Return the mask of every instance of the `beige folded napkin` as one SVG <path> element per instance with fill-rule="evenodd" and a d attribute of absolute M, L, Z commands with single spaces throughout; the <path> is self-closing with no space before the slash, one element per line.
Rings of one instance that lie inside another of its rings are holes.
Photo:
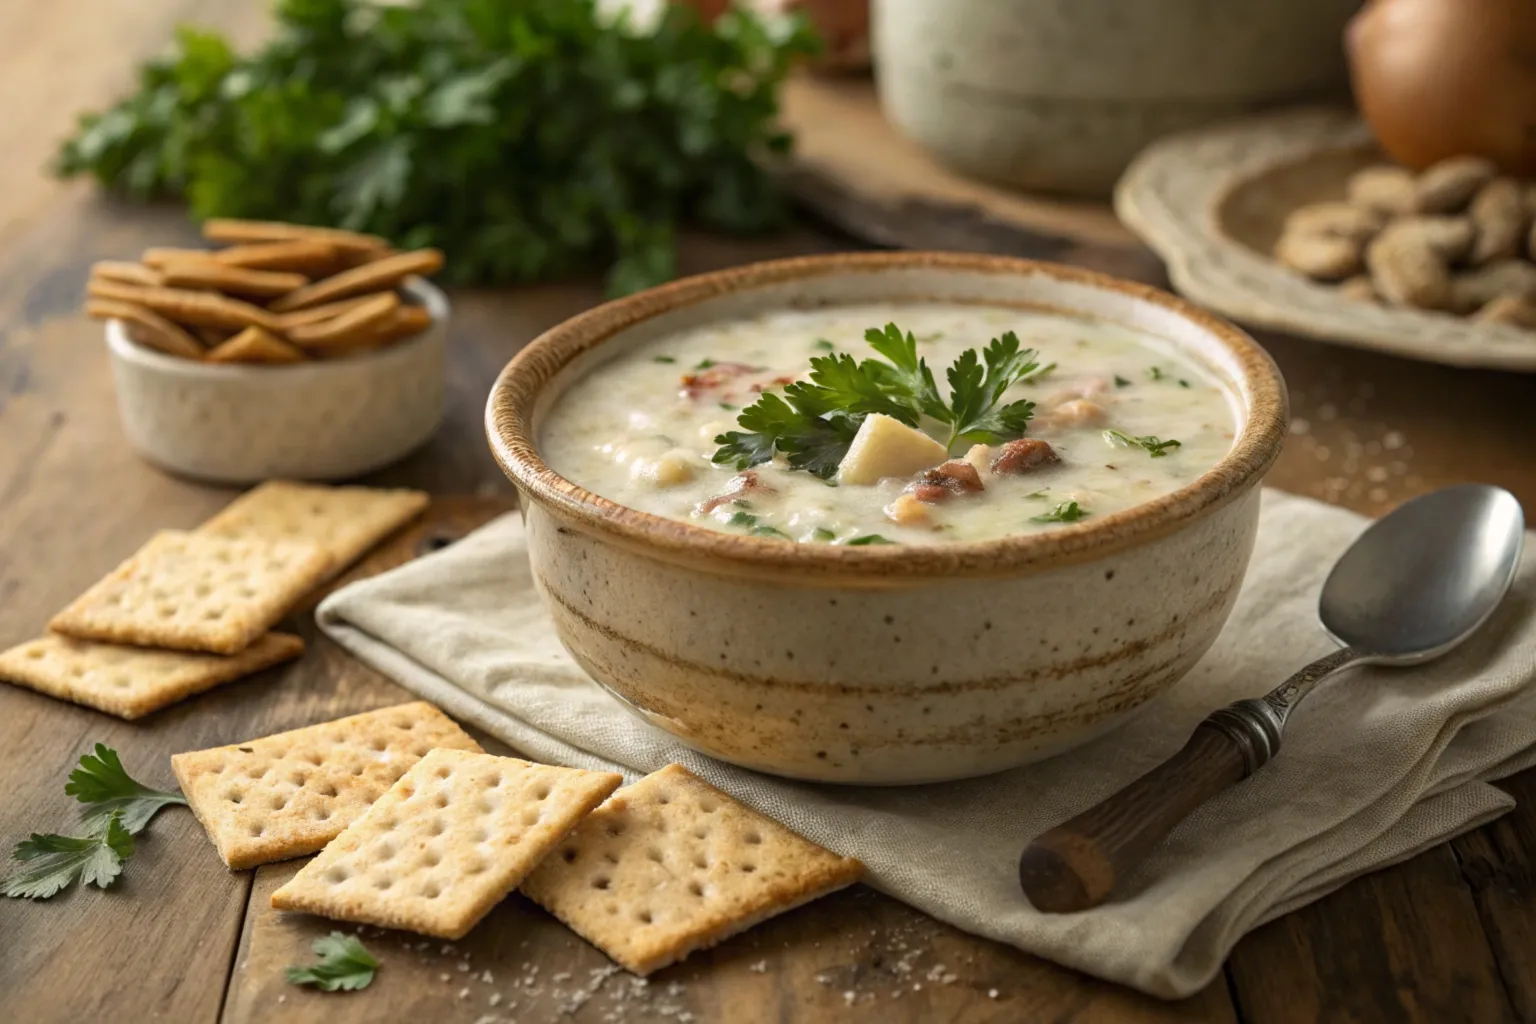
<path fill-rule="evenodd" d="M 1192 994 L 1210 981 L 1242 934 L 1371 870 L 1399 861 L 1506 812 L 1514 801 L 1487 782 L 1536 763 L 1536 692 L 1526 685 L 1536 673 L 1536 559 L 1528 558 L 1506 606 L 1475 638 L 1439 662 L 1413 669 L 1358 669 L 1314 693 L 1291 719 L 1281 755 L 1255 776 L 1202 807 L 1175 831 L 1111 904 L 1077 916 L 1036 913 L 1017 888 L 1016 860 L 1026 841 L 1130 781 L 1179 748 L 1202 717 L 1219 705 L 1267 691 L 1300 665 L 1334 648 L 1315 620 L 1316 595 L 1332 563 L 1367 521 L 1346 511 L 1271 491 L 1265 496 L 1257 549 L 1236 609 L 1219 641 L 1183 682 L 1110 735 L 1047 762 L 978 780 L 921 787 L 853 788 L 790 782 L 727 765 L 688 751 L 608 698 L 564 653 L 532 587 L 518 517 L 506 516 L 439 553 L 337 592 L 318 609 L 322 628 L 358 656 L 450 713 L 485 728 L 531 758 L 559 764 L 624 771 L 630 778 L 678 760 L 737 797 L 839 853 L 863 859 L 872 885 L 944 921 L 1080 970 L 1167 998 Z"/>

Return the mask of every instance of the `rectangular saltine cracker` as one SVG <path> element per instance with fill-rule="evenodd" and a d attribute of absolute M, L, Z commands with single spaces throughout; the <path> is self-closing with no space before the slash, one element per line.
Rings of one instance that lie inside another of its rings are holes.
<path fill-rule="evenodd" d="M 276 540 L 309 540 L 321 546 L 332 557 L 331 574 L 339 573 L 381 540 L 422 512 L 430 500 L 425 492 L 400 489 L 392 490 L 357 487 L 324 487 L 277 480 L 264 483 L 241 496 L 207 522 L 197 532 L 213 535 L 262 538 Z"/>
<path fill-rule="evenodd" d="M 617 792 L 584 820 L 523 884 L 521 890 L 629 971 L 644 976 L 773 916 L 856 882 L 864 870 L 860 861 L 835 855 L 727 796 L 675 763 Z"/>
<path fill-rule="evenodd" d="M 461 938 L 516 886 L 577 823 L 622 783 L 621 775 L 534 764 L 519 759 L 451 750 L 435 750 L 421 760 L 270 899 L 273 908 L 309 912 L 334 919 L 402 929 L 451 940 Z"/>
<path fill-rule="evenodd" d="M 50 696 L 131 720 L 211 688 L 298 656 L 305 646 L 298 636 L 271 632 L 233 656 L 138 648 L 84 641 L 57 635 L 36 639 L 0 653 L 0 678 Z"/>
<path fill-rule="evenodd" d="M 334 838 L 430 750 L 443 747 L 478 752 L 480 746 L 455 723 L 431 704 L 416 702 L 356 715 L 235 745 L 173 755 L 172 767 L 193 811 L 231 870 L 312 854 Z"/>
<path fill-rule="evenodd" d="M 52 619 L 50 629 L 80 639 L 233 655 L 251 644 L 324 578 L 330 559 L 319 546 L 309 542 L 230 538 L 161 530 L 135 554 Z"/>

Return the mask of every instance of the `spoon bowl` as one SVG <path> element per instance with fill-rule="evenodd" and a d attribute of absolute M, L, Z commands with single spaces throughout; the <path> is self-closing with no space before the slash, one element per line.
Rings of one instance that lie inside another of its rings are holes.
<path fill-rule="evenodd" d="M 1326 580 L 1318 607 L 1323 627 L 1340 644 L 1355 651 L 1363 662 L 1416 664 L 1441 656 L 1478 629 L 1494 611 L 1513 582 L 1522 549 L 1525 523 L 1519 502 L 1506 490 L 1479 484 L 1446 488 L 1409 501 L 1369 527 L 1341 557 Z"/>

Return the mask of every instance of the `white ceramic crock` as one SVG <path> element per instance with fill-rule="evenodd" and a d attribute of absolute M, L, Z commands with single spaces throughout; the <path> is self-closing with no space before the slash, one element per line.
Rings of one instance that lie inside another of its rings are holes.
<path fill-rule="evenodd" d="M 993 772 L 1052 755 L 1098 735 L 1178 680 L 1212 643 L 1230 611 L 1250 555 L 1257 522 L 1259 480 L 1280 450 L 1287 416 L 1283 384 L 1271 360 L 1240 331 L 1163 292 L 1070 268 L 987 256 L 885 252 L 785 260 L 687 279 L 597 308 L 542 335 L 504 369 L 490 396 L 486 421 L 493 452 L 521 493 L 533 572 L 567 648 L 592 676 L 644 717 L 705 754 L 775 774 L 822 781 L 879 784 L 930 782 Z M 618 506 L 553 473 L 539 457 L 538 438 L 546 413 L 575 379 L 633 345 L 713 320 L 753 315 L 784 306 L 915 300 L 1049 306 L 1116 321 L 1165 337 L 1227 384 L 1244 412 L 1234 448 L 1224 460 L 1187 487 L 1138 507 L 1050 532 L 984 542 L 916 547 L 800 545 L 721 533 Z"/>
<path fill-rule="evenodd" d="M 873 46 L 880 99 L 886 115 L 900 130 L 960 172 L 1025 189 L 1105 196 L 1141 147 L 1166 134 L 1275 104 L 1345 97 L 1348 84 L 1341 33 L 1360 0 L 901 0 L 873 0 Z"/>
<path fill-rule="evenodd" d="M 412 279 L 403 289 L 430 311 L 434 323 L 419 335 L 373 352 L 348 358 L 287 365 L 207 364 L 167 355 L 131 342 L 119 321 L 107 321 L 106 336 L 122 426 L 132 447 L 145 459 L 173 473 L 216 483 L 243 485 L 268 479 L 329 480 L 350 478 L 393 463 L 424 443 L 435 433 L 443 417 L 445 345 L 449 306 L 442 292 L 424 280 Z"/>

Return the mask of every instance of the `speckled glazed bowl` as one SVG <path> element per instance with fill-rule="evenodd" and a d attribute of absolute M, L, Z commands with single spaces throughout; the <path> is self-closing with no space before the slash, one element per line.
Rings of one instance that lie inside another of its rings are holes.
<path fill-rule="evenodd" d="M 873 0 L 873 42 L 878 88 L 883 109 L 892 122 L 941 161 L 966 174 L 1025 189 L 1104 196 L 1141 147 L 1166 134 L 1270 106 L 1346 97 L 1347 76 L 1342 43 L 1343 28 L 1361 0 Z"/>
<path fill-rule="evenodd" d="M 502 371 L 489 398 L 486 427 L 494 454 L 520 492 L 534 574 L 566 646 L 591 676 L 649 721 L 700 751 L 748 767 L 801 779 L 872 784 L 931 782 L 990 773 L 1053 755 L 1103 732 L 1177 681 L 1210 646 L 1229 613 L 1248 562 L 1257 524 L 1260 479 L 1280 450 L 1286 427 L 1285 389 L 1273 362 L 1241 331 L 1176 298 L 1154 289 L 1063 266 L 988 256 L 908 252 L 825 256 L 770 262 L 686 279 L 595 308 L 540 336 Z M 932 547 L 802 545 L 726 534 L 621 507 L 554 473 L 540 457 L 540 431 L 550 409 L 578 377 L 633 345 L 707 322 L 785 307 L 919 299 L 1043 306 L 1083 313 L 1157 333 L 1227 384 L 1243 412 L 1232 452 L 1192 484 L 1144 505 L 1048 533 Z"/>
<path fill-rule="evenodd" d="M 360 475 L 398 460 L 427 441 L 436 431 L 443 417 L 445 342 L 449 306 L 441 290 L 417 278 L 402 289 L 430 311 L 434 323 L 418 335 L 370 353 L 332 360 L 273 366 L 201 363 L 164 354 L 132 343 L 117 320 L 106 321 L 106 338 L 122 425 L 131 445 L 145 459 L 176 474 L 217 483 L 244 485 L 268 479 L 335 480 Z"/>

